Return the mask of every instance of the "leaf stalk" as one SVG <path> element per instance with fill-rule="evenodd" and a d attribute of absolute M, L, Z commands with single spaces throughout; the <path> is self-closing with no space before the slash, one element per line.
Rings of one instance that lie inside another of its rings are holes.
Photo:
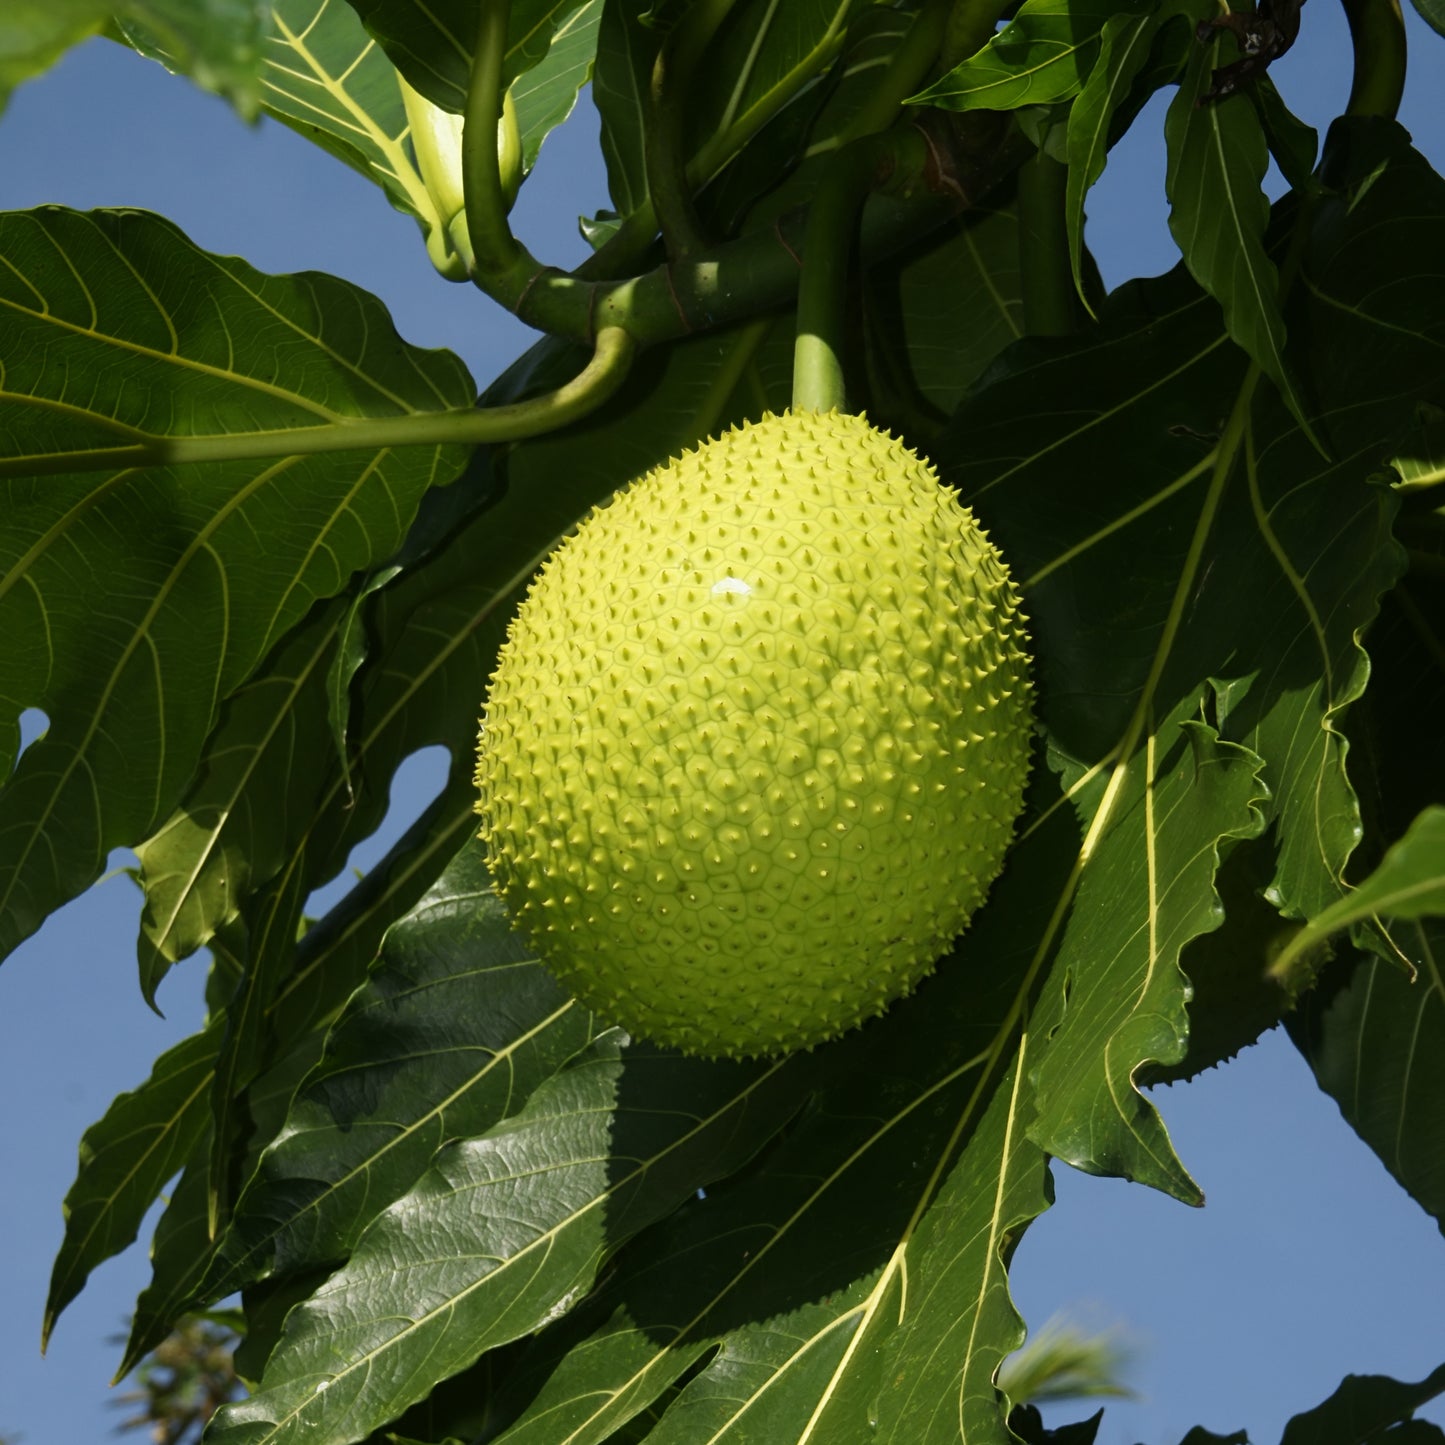
<path fill-rule="evenodd" d="M 136 442 L 111 447 L 0 459 L 0 478 L 59 474 L 85 470 L 134 468 L 298 456 L 347 451 L 373 451 L 413 445 L 474 445 L 515 441 L 555 430 L 590 413 L 608 399 L 623 382 L 636 349 L 625 329 L 608 325 L 598 332 L 591 361 L 578 376 L 553 392 L 522 402 L 488 408 L 414 413 L 389 417 L 345 419 L 323 425 L 244 434 L 169 437 L 141 436 Z"/>
<path fill-rule="evenodd" d="M 481 0 L 479 25 L 470 76 L 462 136 L 462 166 L 466 222 L 473 254 L 473 276 L 503 275 L 514 268 L 523 251 L 511 232 L 508 220 L 509 205 L 502 179 L 498 143 L 498 129 L 503 113 L 502 73 L 511 0 Z"/>
<path fill-rule="evenodd" d="M 1028 333 L 1046 336 L 1068 336 L 1077 329 L 1077 315 L 1066 216 L 1067 167 L 1041 149 L 1019 170 L 1019 248 L 1024 324 Z"/>
<path fill-rule="evenodd" d="M 645 138 L 644 156 L 649 194 L 668 254 L 675 258 L 704 249 L 705 241 L 691 197 L 690 181 L 679 145 L 685 116 L 684 99 L 697 65 L 736 0 L 704 0 L 687 11 L 660 47 L 651 73 L 649 95 L 651 112 Z"/>
<path fill-rule="evenodd" d="M 1407 66 L 1407 39 L 1399 0 L 1343 0 L 1354 53 L 1354 74 L 1346 114 L 1394 119 L 1402 100 Z"/>

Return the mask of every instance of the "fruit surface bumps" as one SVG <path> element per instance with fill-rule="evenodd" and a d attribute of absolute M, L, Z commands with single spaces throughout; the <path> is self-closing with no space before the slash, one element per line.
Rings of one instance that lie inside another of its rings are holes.
<path fill-rule="evenodd" d="M 496 882 L 513 916 L 554 974 L 587 1006 L 638 1035 L 697 1054 L 752 1056 L 817 1044 L 877 1014 L 916 985 L 964 927 L 1002 865 L 1028 770 L 1030 693 L 1019 600 L 996 550 L 924 460 L 856 415 L 776 414 L 733 430 L 637 480 L 592 513 L 547 559 L 511 626 L 492 681 L 478 749 L 479 812 Z"/>

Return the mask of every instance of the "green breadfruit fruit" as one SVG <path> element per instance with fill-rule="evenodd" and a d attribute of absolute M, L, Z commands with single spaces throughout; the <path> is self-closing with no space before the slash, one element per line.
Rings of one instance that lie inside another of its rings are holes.
<path fill-rule="evenodd" d="M 1016 592 L 994 547 L 924 460 L 856 415 L 777 414 L 735 429 L 637 480 L 593 512 L 545 562 L 510 629 L 491 683 L 478 750 L 481 827 L 501 895 L 546 964 L 584 1004 L 640 1036 L 702 1055 L 752 1056 L 814 1045 L 873 1017 L 914 988 L 967 923 L 1000 869 L 1022 801 L 1031 737 L 1025 634 Z"/>

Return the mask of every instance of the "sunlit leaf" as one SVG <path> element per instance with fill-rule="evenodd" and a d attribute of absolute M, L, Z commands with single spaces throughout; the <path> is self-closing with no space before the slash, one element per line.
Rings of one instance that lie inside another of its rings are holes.
<path fill-rule="evenodd" d="M 587 0 L 560 24 L 543 59 L 516 77 L 510 88 L 520 131 L 524 172 L 530 172 L 547 135 L 570 115 L 580 92 L 592 75 L 604 5 L 602 0 Z"/>
<path fill-rule="evenodd" d="M 1274 823 L 1279 855 L 1271 887 L 1274 904 L 1304 915 L 1333 903 L 1361 825 L 1336 720 L 1361 691 L 1368 670 L 1358 640 L 1399 569 L 1389 531 L 1394 499 L 1369 481 L 1374 447 L 1384 445 L 1443 367 L 1432 337 L 1445 323 L 1445 311 L 1416 288 L 1407 347 L 1390 317 L 1338 302 L 1344 248 L 1356 266 L 1388 213 L 1428 229 L 1441 189 L 1402 154 L 1348 217 L 1333 214 L 1307 265 L 1299 305 L 1316 341 L 1314 378 L 1336 439 L 1352 462 L 1323 463 L 1282 405 L 1248 381 L 1246 364 L 1228 345 L 1215 309 L 1178 274 L 1116 293 L 1100 330 L 1072 343 L 1020 344 L 1004 355 L 959 415 L 938 456 L 998 541 L 1024 584 L 1053 763 L 1069 783 L 1085 840 L 1076 876 L 1043 883 L 1057 929 L 1057 962 L 1039 1011 L 1052 1035 L 1040 1043 L 1038 1143 L 1064 1158 L 1192 1192 L 1179 1175 L 1156 1120 L 1128 1082 L 1137 1068 L 1180 1047 L 1185 987 L 1174 970 L 1180 945 L 1214 923 L 1208 859 L 1186 887 L 1188 852 L 1251 830 L 1248 788 L 1230 789 L 1222 812 L 1209 805 L 1195 837 L 1183 822 L 1184 857 L 1169 855 L 1145 820 L 1149 778 L 1157 807 L 1177 787 L 1188 808 L 1205 806 L 1208 765 L 1189 717 L 1215 721 L 1228 758 L 1236 744 L 1261 759 L 1260 811 Z M 1394 358 L 1390 375 L 1372 373 L 1367 389 L 1334 360 L 1376 348 Z M 1426 253 L 1395 234 L 1394 273 L 1423 275 Z M 1090 1062 L 1079 1074 L 1062 1061 L 1074 1049 Z"/>
<path fill-rule="evenodd" d="M 363 1235 L 346 1266 L 291 1315 L 256 1396 L 220 1413 L 211 1433 L 219 1445 L 303 1439 L 316 1445 L 357 1439 L 426 1394 L 426 1380 L 453 1374 L 491 1347 L 535 1330 L 562 1312 L 588 1288 L 603 1257 L 700 1188 L 744 1163 L 797 1109 L 808 1070 L 803 1062 L 729 1066 L 643 1050 L 620 1053 L 617 1035 L 604 1035 L 578 1060 L 537 1089 L 521 1112 L 479 1137 L 447 1147 L 416 1187 L 379 1216 Z M 405 1317 L 394 1308 L 398 1288 L 409 1301 Z"/>
<path fill-rule="evenodd" d="M 1099 54 L 1102 32 L 1109 19 L 1121 10 L 1117 0 L 1025 0 L 1012 20 L 975 55 L 960 63 L 911 101 L 958 111 L 977 109 L 1004 110 L 1065 100 L 1077 94 L 1085 83 Z"/>
<path fill-rule="evenodd" d="M 961 1416 L 973 1442 L 1008 1442 L 992 1376 L 1024 1332 L 1005 1289 L 1004 1265 L 1020 1228 L 1048 1204 L 1044 1156 L 1026 1137 L 1026 1063 L 1015 1070 L 1015 1031 L 1034 972 L 1011 930 L 1034 912 L 1025 873 L 998 884 L 1005 893 L 914 996 L 816 1055 L 827 1074 L 812 1104 L 752 1171 L 707 1191 L 625 1249 L 598 1295 L 537 1340 L 514 1367 L 498 1410 L 518 1416 L 496 1439 L 512 1445 L 542 1445 L 562 1438 L 594 1445 L 678 1386 L 651 1438 L 664 1442 L 805 1439 L 811 1423 L 829 1442 L 956 1440 Z M 1077 838 L 1066 811 L 1054 810 L 1029 840 L 1034 862 L 1065 866 Z"/>
<path fill-rule="evenodd" d="M 591 1021 L 536 963 L 496 902 L 477 844 L 463 852 L 413 912 L 390 931 L 381 960 L 329 1034 L 325 1056 L 300 1087 L 279 1137 L 262 1155 L 201 1294 L 219 1299 L 254 1279 L 345 1258 L 364 1225 L 414 1184 L 446 1141 L 482 1133 L 523 1105 L 534 1088 L 589 1042 Z"/>
<path fill-rule="evenodd" d="M 0 950 L 8 950 L 99 874 L 110 849 L 139 842 L 170 814 L 190 776 L 220 705 L 309 607 L 396 548 L 424 491 L 455 476 L 463 456 L 458 448 L 379 449 L 257 461 L 239 459 L 66 474 L 68 458 L 152 438 L 247 437 L 271 430 L 468 406 L 473 389 L 462 365 L 449 355 L 405 348 L 374 298 L 332 277 L 267 277 L 238 260 L 207 255 L 159 217 L 133 212 L 78 213 L 46 208 L 0 217 L 0 307 L 3 311 L 5 578 L 0 587 L 0 637 L 7 682 L 4 729 L 27 707 L 42 707 L 52 723 L 3 785 L 5 824 L 0 834 Z M 87 558 L 80 586 L 68 559 L 75 550 Z"/>
<path fill-rule="evenodd" d="M 1134 1076 L 1144 1061 L 1173 1065 L 1183 1059 L 1187 1037 L 1187 986 L 1178 961 L 1184 945 L 1223 921 L 1213 884 L 1222 840 L 1256 834 L 1263 825 L 1257 757 L 1244 748 L 1221 742 L 1211 730 L 1187 718 L 1198 704 L 1188 698 L 1174 716 L 1149 721 L 1140 752 L 1091 786 L 1076 786 L 1076 804 L 1087 819 L 1108 822 L 1088 857 L 1074 901 L 1076 920 L 1066 931 L 1054 966 L 1061 985 L 1048 991 L 1036 1023 L 1048 1045 L 1034 1073 L 1037 1116 L 1033 1136 L 1053 1154 L 1087 1171 L 1135 1178 L 1197 1205 L 1203 1196 L 1177 1159 L 1158 1113 L 1135 1087 Z M 1117 927 L 1121 913 L 1134 925 L 1125 932 Z"/>
<path fill-rule="evenodd" d="M 307 620 L 282 646 L 275 661 L 230 696 L 206 745 L 202 764 L 179 806 L 156 833 L 136 847 L 146 901 L 141 923 L 140 966 L 142 990 L 150 1000 L 168 968 L 209 942 L 216 929 L 234 919 L 251 890 L 268 882 L 282 862 L 284 845 L 310 792 L 321 788 L 324 772 L 312 765 L 305 744 L 305 716 L 323 707 L 328 664 L 335 656 L 339 607 L 332 605 Z"/>
<path fill-rule="evenodd" d="M 316 143 L 383 188 L 392 204 L 417 216 L 426 227 L 437 223 L 435 208 L 419 176 L 406 143 L 407 118 L 394 67 L 345 0 L 278 0 L 272 5 L 264 53 L 263 98 L 266 112 Z"/>
<path fill-rule="evenodd" d="M 1423 810 L 1405 836 L 1392 846 L 1379 866 L 1339 901 L 1315 916 L 1292 939 L 1273 963 L 1275 972 L 1284 975 L 1293 961 L 1319 946 L 1328 936 L 1355 923 L 1383 917 L 1414 919 L 1445 914 L 1445 809 L 1437 806 Z"/>

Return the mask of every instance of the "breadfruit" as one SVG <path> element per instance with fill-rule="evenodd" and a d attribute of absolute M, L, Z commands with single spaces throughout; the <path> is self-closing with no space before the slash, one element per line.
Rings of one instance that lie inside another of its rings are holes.
<path fill-rule="evenodd" d="M 554 975 L 588 1007 L 639 1036 L 701 1055 L 760 1056 L 818 1044 L 870 1018 L 913 989 L 967 923 L 1001 867 L 1022 799 L 1030 751 L 1030 690 L 1019 600 L 995 547 L 925 461 L 857 415 L 779 414 L 736 428 L 638 479 L 592 512 L 543 564 L 511 626 L 490 685 L 479 738 L 478 809 L 495 881 L 511 913 Z"/>

